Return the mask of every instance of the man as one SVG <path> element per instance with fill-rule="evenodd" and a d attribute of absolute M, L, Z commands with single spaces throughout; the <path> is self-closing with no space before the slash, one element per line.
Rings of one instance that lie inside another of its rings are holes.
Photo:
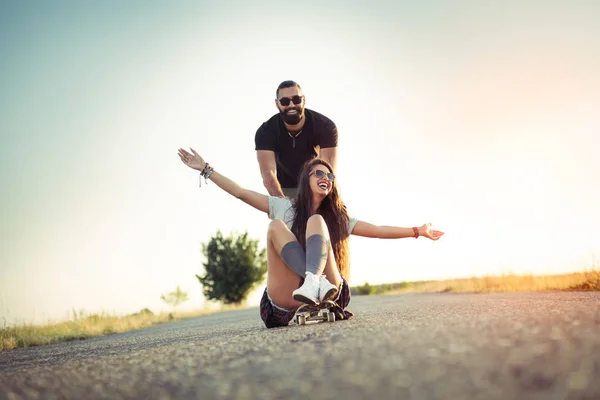
<path fill-rule="evenodd" d="M 337 133 L 337 127 L 330 119 L 319 113 L 305 108 L 306 100 L 299 85 L 293 81 L 284 81 L 277 87 L 275 104 L 279 112 L 273 116 L 259 127 L 255 136 L 255 148 L 264 186 L 271 196 L 295 198 L 297 191 L 298 175 L 303 165 L 307 160 L 317 157 L 323 158 L 330 163 L 335 171 L 336 165 Z"/>

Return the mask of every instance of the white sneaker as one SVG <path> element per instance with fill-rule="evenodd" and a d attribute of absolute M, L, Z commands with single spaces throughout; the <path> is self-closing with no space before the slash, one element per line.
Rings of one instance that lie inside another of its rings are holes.
<path fill-rule="evenodd" d="M 321 275 L 319 281 L 319 298 L 320 302 L 333 298 L 338 292 L 338 288 L 326 279 L 325 275 Z"/>
<path fill-rule="evenodd" d="M 315 305 L 319 303 L 319 292 L 320 282 L 319 277 L 310 272 L 306 272 L 306 276 L 303 285 L 297 289 L 293 291 L 293 298 L 297 301 L 299 301 L 307 304 L 311 304 Z"/>

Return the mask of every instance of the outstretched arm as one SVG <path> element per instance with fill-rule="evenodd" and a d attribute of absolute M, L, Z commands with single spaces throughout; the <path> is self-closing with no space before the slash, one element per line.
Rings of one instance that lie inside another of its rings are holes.
<path fill-rule="evenodd" d="M 250 190 L 245 189 L 235 182 L 213 170 L 213 171 L 209 178 L 211 180 L 218 186 L 226 192 L 250 205 L 259 210 L 268 213 L 269 211 L 269 204 L 267 196 Z M 183 163 L 194 170 L 202 171 L 207 163 L 203 159 L 195 150 L 190 148 L 192 153 L 180 148 L 178 154 Z"/>
<path fill-rule="evenodd" d="M 389 226 L 379 226 L 358 220 L 352 232 L 353 236 L 354 235 L 372 238 L 395 239 L 424 236 L 432 240 L 437 240 L 443 236 L 445 232 L 431 229 L 431 224 L 425 224 L 419 227 L 412 228 Z M 415 228 L 417 233 L 415 235 Z"/>

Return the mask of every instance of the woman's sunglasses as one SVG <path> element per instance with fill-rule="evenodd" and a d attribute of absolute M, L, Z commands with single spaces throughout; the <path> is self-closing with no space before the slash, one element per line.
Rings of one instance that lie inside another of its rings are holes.
<path fill-rule="evenodd" d="M 332 173 L 326 173 L 325 171 L 318 169 L 316 169 L 310 174 L 314 173 L 317 178 L 323 178 L 325 175 L 332 183 L 335 179 L 335 175 Z"/>
<path fill-rule="evenodd" d="M 289 105 L 291 101 L 292 103 L 296 105 L 300 104 L 302 101 L 302 96 L 301 96 L 296 95 L 291 98 L 283 97 L 278 100 L 281 105 L 284 106 L 284 107 Z"/>

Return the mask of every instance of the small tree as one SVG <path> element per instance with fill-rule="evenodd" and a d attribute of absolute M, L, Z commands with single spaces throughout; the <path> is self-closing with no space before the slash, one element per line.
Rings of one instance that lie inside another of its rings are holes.
<path fill-rule="evenodd" d="M 181 290 L 181 289 L 178 285 L 177 288 L 172 292 L 165 294 L 161 294 L 161 298 L 164 302 L 173 307 L 173 313 L 175 313 L 176 307 L 185 301 L 189 300 L 188 293 Z"/>
<path fill-rule="evenodd" d="M 225 304 L 240 304 L 246 299 L 250 291 L 259 283 L 263 281 L 267 268 L 266 249 L 258 250 L 258 240 L 250 239 L 247 232 L 241 235 L 230 235 L 225 238 L 219 230 L 216 234 L 207 244 L 202 244 L 202 251 L 206 259 L 204 264 L 205 272 L 203 276 L 195 275 L 203 287 L 203 293 L 207 299 L 221 301 Z"/>

